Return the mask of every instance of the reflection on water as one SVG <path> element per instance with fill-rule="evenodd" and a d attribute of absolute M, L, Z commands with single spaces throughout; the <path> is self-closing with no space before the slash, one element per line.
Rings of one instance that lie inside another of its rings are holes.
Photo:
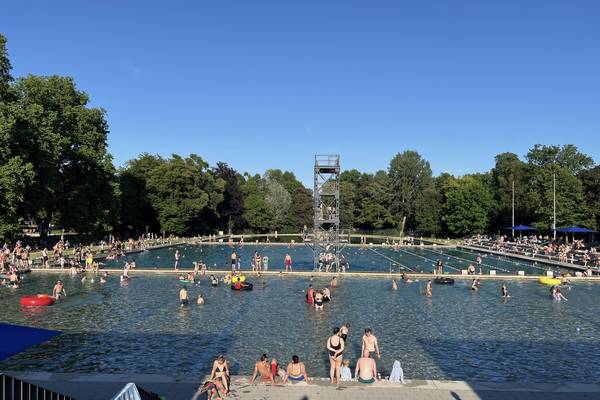
<path fill-rule="evenodd" d="M 4 322 L 61 330 L 64 334 L 0 363 L 0 369 L 45 370 L 59 372 L 150 373 L 197 376 L 207 373 L 215 356 L 222 353 L 230 360 L 232 373 L 249 374 L 257 358 L 264 352 L 284 363 L 295 353 L 306 362 L 310 375 L 327 376 L 328 365 L 325 343 L 333 327 L 349 321 L 351 327 L 346 356 L 354 361 L 359 355 L 362 330 L 370 326 L 379 339 L 382 355 L 378 366 L 388 373 L 395 358 L 401 360 L 407 376 L 415 378 L 481 380 L 486 381 L 564 381 L 599 380 L 600 372 L 596 367 L 599 355 L 600 320 L 592 300 L 600 296 L 600 286 L 582 283 L 564 292 L 569 302 L 555 303 L 549 300 L 548 287 L 533 283 L 508 281 L 512 298 L 505 303 L 500 296 L 501 282 L 484 281 L 479 292 L 473 293 L 467 280 L 451 286 L 434 285 L 431 300 L 424 297 L 424 282 L 400 283 L 398 292 L 391 290 L 390 280 L 371 278 L 341 278 L 340 286 L 332 290 L 332 300 L 319 312 L 304 302 L 309 277 L 275 277 L 252 279 L 257 289 L 251 292 L 234 292 L 225 284 L 213 289 L 205 276 L 199 286 L 189 286 L 190 306 L 180 307 L 178 299 L 180 284 L 175 276 L 134 276 L 129 285 L 122 288 L 114 275 L 105 285 L 63 276 L 69 296 L 50 308 L 23 308 L 18 303 L 19 296 L 50 291 L 56 276 L 40 274 L 26 277 L 28 281 L 17 291 L 0 289 L 0 305 Z M 326 280 L 316 277 L 312 283 L 317 289 L 327 284 Z M 206 305 L 194 304 L 199 294 L 204 296 Z"/>

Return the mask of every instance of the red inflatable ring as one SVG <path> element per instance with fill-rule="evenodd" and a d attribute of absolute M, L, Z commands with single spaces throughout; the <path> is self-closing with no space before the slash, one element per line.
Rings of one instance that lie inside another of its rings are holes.
<path fill-rule="evenodd" d="M 39 294 L 37 295 L 25 296 L 20 298 L 20 304 L 24 306 L 30 307 L 47 306 L 53 305 L 55 301 L 54 298 L 47 294 Z"/>

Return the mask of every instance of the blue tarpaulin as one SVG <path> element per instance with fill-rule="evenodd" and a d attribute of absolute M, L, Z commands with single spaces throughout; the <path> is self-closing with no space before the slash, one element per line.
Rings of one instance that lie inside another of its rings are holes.
<path fill-rule="evenodd" d="M 513 226 L 505 228 L 505 229 L 510 230 L 521 231 L 534 230 L 538 230 L 535 228 L 523 225 L 515 225 L 517 226 Z"/>
<path fill-rule="evenodd" d="M 595 233 L 597 232 L 586 228 L 576 226 L 572 226 L 572 227 L 561 228 L 557 229 L 557 232 L 566 233 Z"/>
<path fill-rule="evenodd" d="M 44 342 L 61 333 L 60 331 L 47 330 L 0 323 L 0 360 L 3 360 L 28 348 Z"/>

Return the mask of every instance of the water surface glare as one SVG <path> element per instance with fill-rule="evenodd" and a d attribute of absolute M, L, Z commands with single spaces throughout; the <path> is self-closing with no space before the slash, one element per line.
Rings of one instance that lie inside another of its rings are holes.
<path fill-rule="evenodd" d="M 548 287 L 532 282 L 507 281 L 513 298 L 505 303 L 500 298 L 500 282 L 484 281 L 479 293 L 471 292 L 468 281 L 459 281 L 453 286 L 434 286 L 433 299 L 425 300 L 424 281 L 401 285 L 394 293 L 388 279 L 342 277 L 340 287 L 332 290 L 333 300 L 320 312 L 306 305 L 303 291 L 310 282 L 306 277 L 271 277 L 252 279 L 256 289 L 251 292 L 233 292 L 225 284 L 212 289 L 205 276 L 199 286 L 188 286 L 193 301 L 201 292 L 207 300 L 204 306 L 194 304 L 181 308 L 178 303 L 178 291 L 181 285 L 175 276 L 135 276 L 127 286 L 121 286 L 113 275 L 106 284 L 62 276 L 69 296 L 55 306 L 36 309 L 22 308 L 18 303 L 19 296 L 50 291 L 56 276 L 33 273 L 19 290 L 0 288 L 0 306 L 4 322 L 61 330 L 64 334 L 1 362 L 0 370 L 40 370 L 56 372 L 157 373 L 172 375 L 198 376 L 207 372 L 214 357 L 222 353 L 230 360 L 233 374 L 250 374 L 256 359 L 264 352 L 285 362 L 295 353 L 305 362 L 311 375 L 326 376 L 328 366 L 325 342 L 332 328 L 348 321 L 351 326 L 346 356 L 355 361 L 360 351 L 360 340 L 364 327 L 371 327 L 379 338 L 382 356 L 378 366 L 388 373 L 395 358 L 401 360 L 406 376 L 412 378 L 473 380 L 477 381 L 600 382 L 599 358 L 600 320 L 593 299 L 600 297 L 600 285 L 580 282 L 565 292 L 569 302 L 553 303 L 548 297 Z M 313 280 L 314 287 L 322 287 L 328 283 L 323 277 Z"/>

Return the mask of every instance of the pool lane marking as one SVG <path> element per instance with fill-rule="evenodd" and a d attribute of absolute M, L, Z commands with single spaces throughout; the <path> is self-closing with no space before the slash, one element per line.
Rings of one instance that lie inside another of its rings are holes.
<path fill-rule="evenodd" d="M 506 256 L 494 255 L 498 258 L 497 259 L 503 261 L 501 262 L 513 263 L 511 264 L 521 265 L 525 267 L 546 271 L 547 270 L 543 268 L 536 265 L 513 261 L 509 259 L 508 260 Z M 456 249 L 452 249 L 460 253 L 467 254 L 474 256 L 478 256 L 487 258 L 487 257 L 490 253 L 484 254 L 486 255 L 476 254 L 471 251 L 459 250 L 458 248 Z M 471 260 L 463 259 L 472 262 L 476 262 L 476 260 Z M 440 254 L 444 254 L 442 253 L 437 253 Z M 483 264 L 481 265 L 485 265 L 487 264 Z M 429 250 L 432 251 L 434 250 Z M 452 256 L 455 257 L 457 256 Z"/>
<path fill-rule="evenodd" d="M 371 248 L 368 249 L 370 250 L 376 254 L 390 261 L 395 264 L 399 265 L 403 268 L 409 269 L 408 270 L 416 273 L 417 271 L 412 269 L 409 267 L 389 257 L 382 254 Z"/>
<path fill-rule="evenodd" d="M 431 251 L 436 254 L 443 256 L 450 257 L 460 260 L 467 261 L 471 263 L 476 261 L 466 259 L 448 254 L 440 253 L 427 249 L 423 249 L 426 250 Z M 491 264 L 486 264 L 482 262 L 481 266 L 485 266 L 490 267 L 496 270 L 500 270 L 504 272 L 512 272 L 510 271 L 502 268 L 502 267 L 490 265 Z"/>
<path fill-rule="evenodd" d="M 426 257 L 403 249 L 399 249 L 399 251 L 401 251 L 407 254 L 424 259 L 432 263 L 432 266 L 435 266 L 436 264 L 435 260 Z M 460 271 L 460 269 L 454 267 L 448 264 L 445 265 L 445 266 L 452 269 L 456 271 Z"/>

